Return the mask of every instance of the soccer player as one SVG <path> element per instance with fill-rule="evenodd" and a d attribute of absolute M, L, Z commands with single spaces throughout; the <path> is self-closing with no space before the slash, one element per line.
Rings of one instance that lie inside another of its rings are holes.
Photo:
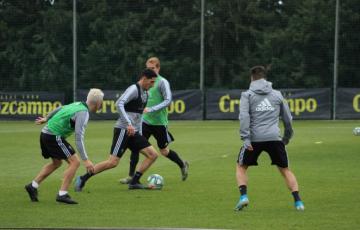
<path fill-rule="evenodd" d="M 144 69 L 140 75 L 140 79 L 137 83 L 130 86 L 126 90 L 116 102 L 117 109 L 120 115 L 115 125 L 113 133 L 113 140 L 109 159 L 99 163 L 94 166 L 94 172 L 88 172 L 82 176 L 77 177 L 75 183 L 75 191 L 81 191 L 85 185 L 86 181 L 91 177 L 103 171 L 116 167 L 127 148 L 128 148 L 132 151 L 143 153 L 146 157 L 136 172 L 129 185 L 129 189 L 141 189 L 146 188 L 139 182 L 140 178 L 143 174 L 153 163 L 156 160 L 157 156 L 156 150 L 153 148 L 145 137 L 141 135 L 141 129 L 142 115 L 148 99 L 147 91 L 153 86 L 157 77 L 156 73 L 150 69 Z"/>
<path fill-rule="evenodd" d="M 304 205 L 300 198 L 298 184 L 295 176 L 289 168 L 287 153 L 285 148 L 293 134 L 292 123 L 292 117 L 287 104 L 282 95 L 279 91 L 272 89 L 272 83 L 265 80 L 266 76 L 266 69 L 262 66 L 256 66 L 250 69 L 251 77 L 251 82 L 249 90 L 241 94 L 239 121 L 240 119 L 240 135 L 243 142 L 243 146 L 240 150 L 237 162 L 236 171 L 236 177 L 240 192 L 240 198 L 234 210 L 241 210 L 250 203 L 247 194 L 247 177 L 246 172 L 249 166 L 258 165 L 257 160 L 262 151 L 266 151 L 269 155 L 273 165 L 277 166 L 294 198 L 295 202 L 295 208 L 298 210 L 304 210 Z M 284 125 L 284 136 L 281 138 L 279 126 L 279 117 L 281 117 Z"/>
<path fill-rule="evenodd" d="M 168 113 L 167 108 L 170 104 L 172 100 L 172 95 L 169 82 L 159 74 L 160 70 L 160 60 L 156 57 L 150 57 L 146 63 L 146 67 L 153 70 L 157 74 L 157 78 L 153 87 L 149 91 L 149 99 L 145 108 L 143 117 L 142 130 L 143 135 L 148 140 L 152 134 L 156 140 L 161 154 L 178 165 L 181 171 L 182 180 L 185 181 L 188 175 L 188 170 L 189 166 L 188 162 L 182 160 L 174 150 L 169 149 L 168 145 L 174 140 L 173 136 L 168 130 Z M 139 153 L 132 151 L 130 159 L 129 177 L 124 178 L 120 180 L 120 183 L 125 184 L 129 183 L 134 175 L 136 166 L 139 160 Z"/>
<path fill-rule="evenodd" d="M 65 170 L 61 187 L 56 198 L 56 201 L 68 204 L 78 204 L 68 195 L 68 188 L 80 164 L 79 160 L 73 148 L 65 139 L 75 131 L 75 137 L 76 145 L 85 166 L 88 172 L 93 172 L 94 168 L 93 164 L 88 158 L 84 144 L 84 136 L 85 130 L 89 117 L 89 112 L 95 112 L 100 109 L 102 104 L 104 95 L 102 91 L 98 89 L 91 89 L 88 94 L 86 103 L 82 102 L 75 102 L 71 104 L 59 107 L 47 115 L 47 117 L 40 117 L 35 120 L 36 124 L 42 124 L 47 122 L 47 124 L 42 130 L 40 137 L 40 143 L 43 157 L 46 159 L 51 158 L 52 162 L 45 165 L 40 172 L 31 183 L 25 186 L 25 188 L 30 197 L 31 201 L 36 202 L 38 201 L 38 189 L 40 184 L 62 164 L 62 160 L 65 160 L 68 164 L 68 168 Z"/>

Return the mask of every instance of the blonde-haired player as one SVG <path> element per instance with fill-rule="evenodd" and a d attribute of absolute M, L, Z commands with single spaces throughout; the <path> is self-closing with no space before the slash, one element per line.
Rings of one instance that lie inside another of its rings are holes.
<path fill-rule="evenodd" d="M 38 201 L 38 191 L 39 184 L 43 181 L 58 168 L 61 166 L 63 160 L 65 160 L 69 165 L 65 171 L 60 190 L 56 198 L 56 201 L 69 204 L 77 204 L 77 202 L 71 199 L 68 193 L 68 188 L 80 164 L 80 162 L 73 148 L 65 139 L 73 133 L 75 132 L 75 138 L 77 150 L 78 150 L 85 167 L 89 172 L 93 172 L 94 168 L 93 164 L 88 158 L 84 144 L 84 137 L 85 129 L 89 119 L 89 112 L 95 112 L 100 109 L 103 101 L 104 93 L 99 89 L 94 88 L 89 91 L 86 102 L 76 102 L 60 107 L 59 107 L 47 115 L 47 117 L 40 117 L 36 119 L 35 124 L 42 124 L 47 122 L 47 125 L 42 129 L 40 137 L 40 143 L 42 154 L 45 159 L 51 158 L 51 162 L 45 165 L 39 173 L 30 184 L 26 185 L 25 188 L 30 197 L 31 201 L 36 202 Z"/>

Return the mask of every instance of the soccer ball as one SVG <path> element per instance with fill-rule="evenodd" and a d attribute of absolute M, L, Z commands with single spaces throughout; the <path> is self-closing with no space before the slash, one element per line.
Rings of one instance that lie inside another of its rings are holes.
<path fill-rule="evenodd" d="M 158 174 L 154 174 L 150 175 L 147 179 L 148 183 L 148 187 L 151 189 L 162 189 L 163 185 L 164 185 L 164 181 L 163 177 Z"/>
<path fill-rule="evenodd" d="M 355 127 L 353 130 L 353 134 L 356 136 L 360 136 L 360 127 Z"/>

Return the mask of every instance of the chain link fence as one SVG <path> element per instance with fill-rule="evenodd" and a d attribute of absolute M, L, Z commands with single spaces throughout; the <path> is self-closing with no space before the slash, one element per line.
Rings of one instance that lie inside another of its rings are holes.
<path fill-rule="evenodd" d="M 258 0 L 254 1 L 236 0 L 204 0 L 204 61 L 200 61 L 202 0 L 122 0 L 0 0 L 0 91 L 43 91 L 66 92 L 66 102 L 73 101 L 74 80 L 73 69 L 73 6 L 76 2 L 76 23 L 77 27 L 76 40 L 76 89 L 85 89 L 95 87 L 111 90 L 122 90 L 135 81 L 147 58 L 153 56 L 159 57 L 161 61 L 161 74 L 168 78 L 173 90 L 192 89 L 200 88 L 200 64 L 204 64 L 204 89 L 243 89 L 248 87 L 249 81 L 248 69 L 254 65 L 263 64 L 270 70 L 268 78 L 278 88 L 331 88 L 333 83 L 335 23 L 335 11 L 336 1 L 314 0 L 295 1 L 285 0 Z M 338 87 L 360 87 L 359 65 L 360 41 L 358 34 L 360 30 L 360 6 L 356 0 L 340 0 L 339 27 Z"/>

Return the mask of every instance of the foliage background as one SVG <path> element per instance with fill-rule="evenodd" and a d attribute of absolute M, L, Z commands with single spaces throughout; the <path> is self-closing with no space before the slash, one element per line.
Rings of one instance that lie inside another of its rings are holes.
<path fill-rule="evenodd" d="M 262 64 L 270 67 L 269 78 L 277 88 L 315 88 L 332 86 L 333 68 L 335 13 L 335 0 L 308 0 L 298 1 L 282 0 L 228 0 L 224 1 L 206 0 L 205 13 L 205 88 L 247 88 L 249 81 L 248 70 L 252 65 Z M 85 0 L 78 0 L 78 88 L 98 87 L 104 89 L 124 89 L 135 80 L 139 71 L 148 57 L 155 55 L 162 60 L 162 74 L 170 80 L 173 89 L 192 89 L 199 88 L 200 52 L 200 0 Z M 56 0 L 53 6 L 46 0 L 0 0 L 0 89 L 4 91 L 22 90 L 65 91 L 71 99 L 72 81 L 72 0 Z M 341 0 L 339 48 L 339 87 L 360 87 L 359 65 L 360 41 L 358 34 L 360 30 L 360 4 L 355 0 Z"/>

